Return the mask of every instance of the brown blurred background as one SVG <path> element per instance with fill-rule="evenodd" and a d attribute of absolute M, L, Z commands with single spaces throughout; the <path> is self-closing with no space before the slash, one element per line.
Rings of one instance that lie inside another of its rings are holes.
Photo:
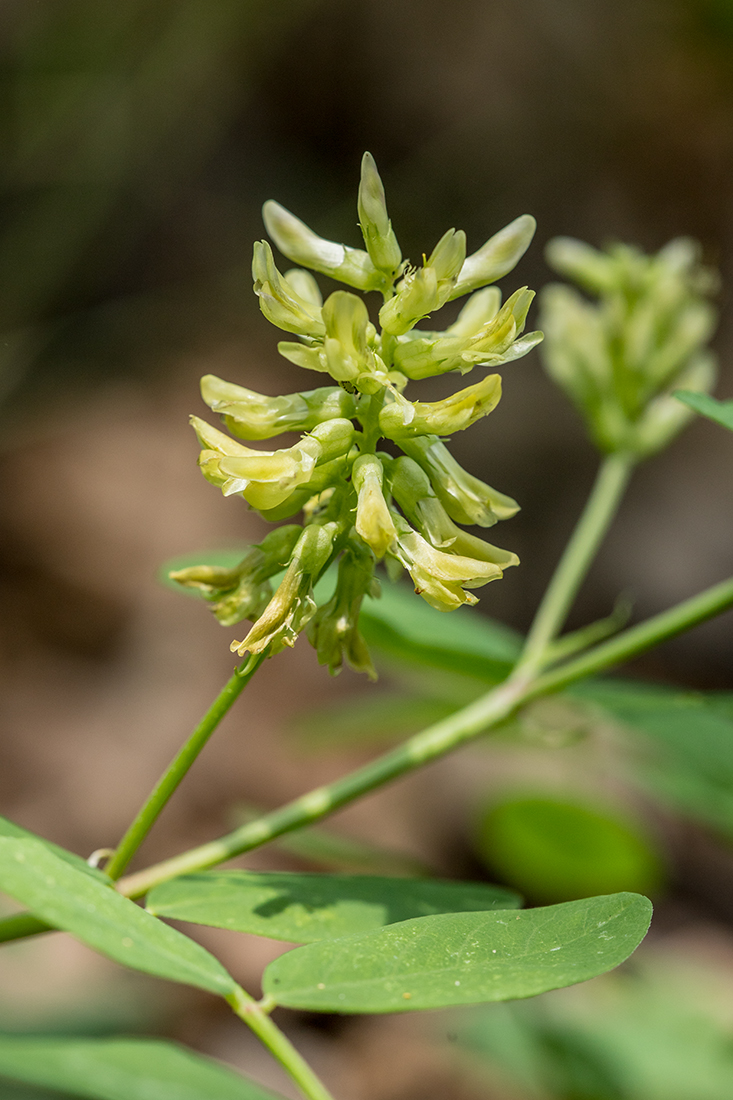
<path fill-rule="evenodd" d="M 301 375 L 276 355 L 277 334 L 260 315 L 249 275 L 252 240 L 262 236 L 260 204 L 274 196 L 325 235 L 358 245 L 355 202 L 360 156 L 368 148 L 377 157 L 403 253 L 417 259 L 451 225 L 466 229 L 471 249 L 519 213 L 532 212 L 540 224 L 534 246 L 503 285 L 540 287 L 550 279 L 542 245 L 559 232 L 602 243 L 622 239 L 655 251 L 675 235 L 695 235 L 722 273 L 719 397 L 733 397 L 733 0 L 452 0 L 284 0 L 269 4 L 246 0 L 4 0 L 0 5 L 0 393 L 2 397 L 0 552 L 1 812 L 83 853 L 115 841 L 157 774 L 230 670 L 229 633 L 218 627 L 202 606 L 157 586 L 155 569 L 172 554 L 255 539 L 264 525 L 236 501 L 224 500 L 200 478 L 187 414 L 202 412 L 196 379 L 205 371 L 271 394 L 303 387 Z M 632 595 L 637 617 L 652 613 L 730 574 L 733 551 L 733 439 L 700 421 L 639 472 L 571 623 L 608 613 L 620 589 Z M 503 403 L 489 421 L 454 442 L 455 453 L 470 469 L 520 500 L 523 510 L 495 539 L 519 553 L 523 565 L 484 593 L 480 609 L 524 630 L 592 481 L 596 459 L 573 412 L 544 376 L 536 353 L 505 370 Z M 303 642 L 269 664 L 200 761 L 143 853 L 151 860 L 227 828 L 238 800 L 275 804 L 365 758 L 363 748 L 307 754 L 286 733 L 290 717 L 361 687 L 349 673 L 331 682 Z M 450 761 L 341 815 L 344 830 L 415 855 L 446 875 L 471 870 L 461 839 L 475 783 L 466 757 Z M 342 1096 L 386 1098 L 464 1095 L 412 1023 L 398 1044 L 381 1022 L 345 1038 Z M 693 688 L 733 688 L 733 616 L 728 615 L 638 663 L 637 672 Z M 227 1024 L 192 996 L 188 1021 L 169 1025 L 182 1038 L 246 1066 Z M 698 890 L 704 918 L 731 919 L 731 854 L 696 838 L 729 894 Z M 263 949 L 252 945 L 247 957 L 227 939 L 227 960 L 253 987 Z M 59 936 L 35 947 L 66 982 Z M 332 1041 L 305 1020 L 313 1047 L 333 1051 Z M 44 1020 L 43 998 L 27 995 L 28 1020 Z M 369 1078 L 374 1049 L 392 1070 Z M 413 1076 L 396 1073 L 413 1043 Z M 71 990 L 81 1004 L 86 978 Z M 274 865 L 265 852 L 250 865 Z"/>

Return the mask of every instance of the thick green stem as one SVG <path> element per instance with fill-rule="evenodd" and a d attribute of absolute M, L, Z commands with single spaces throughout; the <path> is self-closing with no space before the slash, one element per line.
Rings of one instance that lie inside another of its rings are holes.
<path fill-rule="evenodd" d="M 251 1029 L 282 1066 L 309 1100 L 333 1100 L 332 1096 L 288 1039 L 267 1014 L 261 1005 L 239 987 L 237 992 L 226 998 L 234 1011 Z"/>
<path fill-rule="evenodd" d="M 147 836 L 158 817 L 208 741 L 219 723 L 241 693 L 265 657 L 265 653 L 251 656 L 245 664 L 237 669 L 160 779 L 126 832 L 105 870 L 112 880 L 119 878 Z"/>
<path fill-rule="evenodd" d="M 528 701 L 558 690 L 586 676 L 609 669 L 733 606 L 733 577 L 643 623 L 631 628 L 579 657 L 538 676 L 530 673 L 512 677 L 506 682 L 444 720 L 415 735 L 402 745 L 334 783 L 316 789 L 256 821 L 247 823 L 226 836 L 127 877 L 117 885 L 119 890 L 129 897 L 139 897 L 156 885 L 184 873 L 203 870 L 267 843 L 280 835 L 311 824 L 367 793 L 440 757 L 507 718 Z"/>
<path fill-rule="evenodd" d="M 633 456 L 626 454 L 613 454 L 606 457 L 601 465 L 587 503 L 568 543 L 537 611 L 516 671 L 523 674 L 537 671 L 542 665 L 547 647 L 561 630 L 571 606 L 605 535 L 618 509 L 636 460 Z"/>

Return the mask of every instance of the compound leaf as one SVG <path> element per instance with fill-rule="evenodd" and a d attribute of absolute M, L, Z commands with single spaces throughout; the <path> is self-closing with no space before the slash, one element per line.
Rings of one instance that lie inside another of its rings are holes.
<path fill-rule="evenodd" d="M 157 915 L 300 943 L 307 943 L 365 932 L 408 919 L 431 914 L 516 909 L 522 901 L 514 891 L 487 885 L 424 879 L 332 874 L 226 871 L 185 875 L 156 887 L 147 897 L 148 910 Z"/>
<path fill-rule="evenodd" d="M 303 1010 L 348 1013 L 388 1013 L 521 998 L 581 982 L 616 967 L 630 955 L 646 934 L 651 918 L 652 904 L 640 894 L 621 893 L 514 913 L 510 911 L 445 914 L 412 919 L 365 935 L 354 935 L 297 948 L 272 962 L 265 971 L 262 989 L 279 1004 Z"/>

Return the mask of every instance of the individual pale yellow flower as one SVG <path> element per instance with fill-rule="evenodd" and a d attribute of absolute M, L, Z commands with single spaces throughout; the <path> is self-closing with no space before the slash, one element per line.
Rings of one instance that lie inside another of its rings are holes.
<path fill-rule="evenodd" d="M 503 569 L 520 564 L 516 554 L 497 547 L 459 528 L 451 519 L 433 489 L 426 472 L 413 460 L 404 455 L 392 462 L 389 471 L 389 483 L 394 498 L 409 521 L 413 523 L 434 548 L 496 565 Z"/>
<path fill-rule="evenodd" d="M 383 492 L 383 464 L 376 455 L 364 454 L 355 459 L 352 469 L 352 482 L 357 493 L 356 521 L 355 525 L 357 533 L 371 549 L 378 559 L 382 558 L 396 538 L 394 523 Z"/>
<path fill-rule="evenodd" d="M 305 436 L 293 447 L 271 452 L 254 450 L 235 443 L 222 433 L 194 416 L 191 421 L 204 448 L 200 457 L 200 465 L 205 477 L 220 488 L 225 496 L 240 494 L 256 509 L 273 509 L 286 500 L 297 487 L 310 481 L 318 461 L 329 461 L 347 452 L 350 448 L 354 432 L 351 421 L 344 419 L 331 420 L 316 426 L 311 434 Z"/>
<path fill-rule="evenodd" d="M 494 410 L 501 397 L 501 378 L 497 373 L 486 377 L 480 382 L 457 392 L 446 399 L 432 403 L 412 402 L 412 414 L 406 424 L 404 405 L 393 400 L 382 408 L 379 418 L 380 427 L 387 437 L 398 440 L 403 434 L 412 437 L 426 434 L 447 435 L 463 430 Z"/>
<path fill-rule="evenodd" d="M 416 460 L 429 476 L 437 496 L 452 519 L 458 523 L 488 527 L 492 526 L 499 520 L 511 518 L 519 509 L 519 505 L 511 498 L 495 490 L 481 480 L 466 472 L 453 457 L 445 445 L 434 436 L 424 436 L 414 439 L 401 440 L 400 446 L 406 454 Z"/>
<path fill-rule="evenodd" d="M 201 393 L 206 404 L 215 412 L 222 416 L 228 429 L 237 437 L 249 440 L 262 440 L 287 432 L 305 432 L 328 420 L 336 418 L 352 418 L 356 412 L 354 397 L 336 385 L 275 397 L 270 397 L 225 381 L 213 375 L 205 375 L 201 380 Z"/>
<path fill-rule="evenodd" d="M 431 606 L 441 611 L 451 611 L 465 603 L 473 605 L 478 602 L 476 597 L 466 589 L 478 588 L 503 576 L 503 569 L 497 564 L 435 549 L 425 538 L 411 528 L 403 518 L 396 515 L 395 522 L 398 532 L 398 537 L 390 552 L 410 574 L 417 594 L 421 595 Z"/>

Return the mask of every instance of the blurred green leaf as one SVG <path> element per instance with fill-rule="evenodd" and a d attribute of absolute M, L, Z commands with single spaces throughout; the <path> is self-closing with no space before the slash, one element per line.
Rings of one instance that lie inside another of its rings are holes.
<path fill-rule="evenodd" d="M 632 972 L 616 973 L 590 986 L 522 1004 L 496 1005 L 473 1012 L 457 1035 L 460 1043 L 483 1055 L 530 1099 L 565 1100 L 569 1097 L 591 1097 L 595 1100 L 726 1100 L 733 1095 L 733 1050 L 726 1010 L 722 1020 L 709 1004 L 707 975 L 698 967 L 691 968 L 681 981 L 670 958 L 660 957 L 654 966 L 642 965 Z M 675 963 L 690 966 L 677 944 L 674 949 Z"/>
<path fill-rule="evenodd" d="M 415 596 L 410 585 L 383 583 L 381 599 L 364 601 L 360 618 L 361 630 L 368 644 L 394 660 L 439 668 L 474 677 L 488 683 L 495 683 L 505 678 L 518 657 L 522 638 L 514 631 L 467 608 L 459 608 L 448 615 L 437 611 Z"/>
<path fill-rule="evenodd" d="M 615 967 L 625 960 L 644 938 L 651 919 L 651 902 L 637 894 L 619 894 L 515 913 L 510 911 L 446 914 L 411 919 L 375 932 L 307 945 L 284 954 L 268 966 L 263 977 L 263 990 L 279 1004 L 311 1011 L 350 1013 L 387 1013 L 520 998 L 583 981 Z"/>
<path fill-rule="evenodd" d="M 275 847 L 299 856 L 309 862 L 333 871 L 406 877 L 430 877 L 432 873 L 431 867 L 412 855 L 355 839 L 322 827 L 311 826 L 275 838 L 269 843 Z M 247 803 L 237 815 L 238 824 L 254 820 L 267 811 Z"/>
<path fill-rule="evenodd" d="M 157 920 L 134 903 L 107 886 L 71 866 L 38 841 L 0 837 L 0 883 L 5 892 L 28 907 L 33 915 L 73 935 L 94 949 L 127 967 L 193 986 L 224 996 L 236 990 L 236 984 L 216 959 L 192 940 Z"/>
<path fill-rule="evenodd" d="M 485 863 L 503 879 L 536 901 L 555 902 L 620 891 L 654 892 L 662 876 L 660 859 L 645 838 L 629 824 L 612 815 L 566 799 L 539 797 L 521 797 L 493 806 L 484 814 L 477 831 L 477 849 Z"/>
<path fill-rule="evenodd" d="M 386 693 L 372 690 L 356 699 L 352 696 L 344 702 L 309 710 L 292 721 L 291 725 L 293 732 L 306 747 L 316 749 L 335 746 L 370 745 L 403 739 L 455 712 L 460 705 L 453 701 L 409 694 Z"/>
<path fill-rule="evenodd" d="M 147 909 L 155 915 L 225 928 L 300 943 L 306 943 L 365 932 L 411 918 L 433 914 L 518 908 L 522 901 L 513 891 L 488 885 L 425 879 L 404 879 L 370 876 L 302 874 L 283 872 L 228 871 L 185 875 L 156 887 L 148 896 Z"/>
<path fill-rule="evenodd" d="M 684 692 L 674 689 L 629 681 L 600 679 L 587 681 L 572 688 L 572 697 L 598 705 L 613 718 L 643 738 L 635 764 L 637 777 L 658 796 L 695 818 L 712 825 L 733 839 L 733 692 Z"/>
<path fill-rule="evenodd" d="M 733 431 L 733 401 L 722 402 L 706 394 L 689 391 L 677 390 L 674 395 L 683 403 L 695 411 L 729 430 Z"/>
<path fill-rule="evenodd" d="M 92 1100 L 273 1100 L 273 1094 L 214 1061 L 171 1043 L 147 1039 L 114 1039 L 108 1040 L 58 1039 L 0 1036 L 0 1075 L 31 1084 L 43 1086 Z"/>

